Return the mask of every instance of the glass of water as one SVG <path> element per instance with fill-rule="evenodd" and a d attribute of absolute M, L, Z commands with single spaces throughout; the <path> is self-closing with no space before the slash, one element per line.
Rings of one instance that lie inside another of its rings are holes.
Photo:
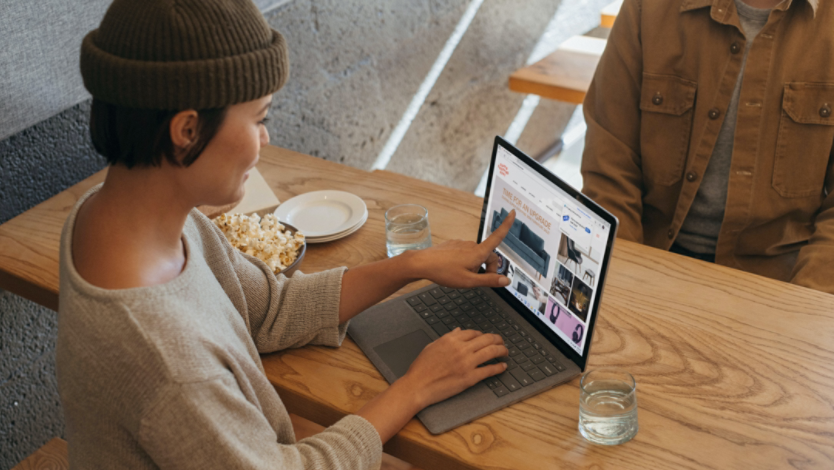
<path fill-rule="evenodd" d="M 632 375 L 620 369 L 600 369 L 587 372 L 582 376 L 580 383 L 580 398 L 579 431 L 589 441 L 597 444 L 610 445 L 615 445 L 627 442 L 635 436 L 638 430 L 637 404 L 636 397 L 636 383 Z"/>
<path fill-rule="evenodd" d="M 407 250 L 418 250 L 431 247 L 431 237 L 427 209 L 419 205 L 413 204 L 405 204 L 392 207 L 385 213 L 387 246 L 388 257 L 394 257 Z"/>

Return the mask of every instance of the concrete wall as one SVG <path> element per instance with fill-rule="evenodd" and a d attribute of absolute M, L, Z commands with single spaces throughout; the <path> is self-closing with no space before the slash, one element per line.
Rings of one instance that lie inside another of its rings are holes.
<path fill-rule="evenodd" d="M 276 96 L 270 129 L 273 144 L 361 168 L 370 168 L 471 0 L 258 0 L 271 25 L 286 35 L 291 50 L 292 76 L 288 86 Z M 599 22 L 599 10 L 609 0 L 485 0 L 392 159 L 389 169 L 469 191 L 474 189 L 486 165 L 493 135 L 505 133 L 525 97 L 506 90 L 507 76 L 526 61 L 550 19 L 557 17 L 557 28 L 550 33 L 558 40 L 590 30 Z M 52 437 L 63 435 L 64 429 L 54 376 L 54 344 L 57 325 L 56 314 L 9 293 L 0 291 L 0 470 L 10 468 Z M 66 100 L 52 108 L 34 124 L 0 142 L 0 224 L 103 167 L 103 159 L 93 152 L 86 130 L 90 101 Z M 518 144 L 529 153 L 537 153 L 560 133 L 574 106 L 542 101 Z M 0 91 L 19 76 L 7 72 L 17 59 L 0 53 Z M 63 9 L 60 25 L 80 39 L 89 20 L 76 21 Z M 28 103 L 39 96 L 36 89 L 16 97 L 18 103 Z M 25 3 L 21 0 L 1 0 L 0 25 L 8 1 Z M 9 49 L 8 39 L 0 34 L 0 50 Z M 67 54 L 74 54 L 78 44 L 66 44 Z M 45 71 L 56 64 L 40 63 Z M 52 11 L 47 8 L 39 11 L 47 17 Z M 67 70 L 67 84 L 78 78 L 70 77 Z"/>

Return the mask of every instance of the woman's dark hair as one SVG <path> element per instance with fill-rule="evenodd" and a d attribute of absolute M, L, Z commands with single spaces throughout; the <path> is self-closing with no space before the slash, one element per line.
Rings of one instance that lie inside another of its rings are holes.
<path fill-rule="evenodd" d="M 171 165 L 188 167 L 195 161 L 218 131 L 225 117 L 227 108 L 206 109 L 198 111 L 197 138 L 178 160 L 170 134 L 169 126 L 172 119 L 179 111 L 134 109 L 110 104 L 94 98 L 92 104 L 90 119 L 90 133 L 95 149 L 104 156 L 110 165 L 122 164 L 129 168 L 135 167 L 161 166 L 163 156 Z"/>

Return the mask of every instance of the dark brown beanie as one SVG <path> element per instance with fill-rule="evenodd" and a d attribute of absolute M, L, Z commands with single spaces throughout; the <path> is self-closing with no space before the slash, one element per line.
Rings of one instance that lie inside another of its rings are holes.
<path fill-rule="evenodd" d="M 177 110 L 218 108 L 259 98 L 275 92 L 283 86 L 290 74 L 286 42 L 281 34 L 271 29 L 252 0 L 115 0 L 108 10 L 99 28 L 92 31 L 84 38 L 81 49 L 81 72 L 85 86 L 94 97 L 112 104 L 141 109 Z"/>

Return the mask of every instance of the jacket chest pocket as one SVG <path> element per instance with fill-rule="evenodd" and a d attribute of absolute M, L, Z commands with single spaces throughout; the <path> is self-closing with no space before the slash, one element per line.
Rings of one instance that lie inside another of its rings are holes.
<path fill-rule="evenodd" d="M 772 184 L 774 189 L 783 197 L 790 198 L 817 196 L 821 197 L 828 163 L 834 142 L 834 84 L 806 83 L 790 83 L 785 85 L 782 105 L 782 109 L 775 153 Z"/>
<path fill-rule="evenodd" d="M 640 101 L 641 116 L 640 139 L 643 176 L 648 182 L 661 185 L 671 185 L 681 180 L 690 139 L 697 86 L 695 82 L 672 76 L 644 73 Z"/>

